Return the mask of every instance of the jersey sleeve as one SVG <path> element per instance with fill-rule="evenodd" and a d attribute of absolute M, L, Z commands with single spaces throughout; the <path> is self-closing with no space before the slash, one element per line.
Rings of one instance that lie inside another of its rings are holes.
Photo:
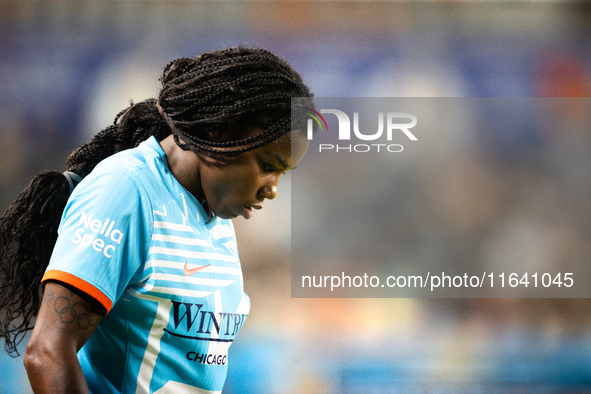
<path fill-rule="evenodd" d="M 153 229 L 152 210 L 149 197 L 144 186 L 138 182 L 134 172 L 125 168 L 110 168 L 97 174 L 92 173 L 76 187 L 65 208 L 58 231 L 58 238 L 52 254 L 50 262 L 42 281 L 53 279 L 67 283 L 90 295 L 102 304 L 108 312 L 119 298 L 147 257 Z"/>

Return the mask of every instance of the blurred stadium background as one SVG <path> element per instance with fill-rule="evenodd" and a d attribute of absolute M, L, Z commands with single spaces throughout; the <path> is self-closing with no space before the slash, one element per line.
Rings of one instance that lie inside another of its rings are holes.
<path fill-rule="evenodd" d="M 586 2 L 554 1 L 437 1 L 323 2 L 257 1 L 208 2 L 112 1 L 2 1 L 0 10 L 0 208 L 3 212 L 34 175 L 44 169 L 62 169 L 69 152 L 108 124 L 131 99 L 137 101 L 157 95 L 159 72 L 171 59 L 238 44 L 261 46 L 281 54 L 300 71 L 317 96 L 483 97 L 589 96 L 591 88 L 591 5 Z M 591 305 L 587 299 L 290 299 L 289 175 L 280 187 L 280 197 L 248 223 L 236 220 L 247 292 L 252 300 L 251 314 L 231 352 L 230 368 L 225 393 L 554 393 L 591 392 Z M 520 133 L 498 135 L 476 134 L 470 137 L 488 148 L 486 155 L 474 156 L 461 149 L 448 171 L 466 171 L 465 184 L 441 183 L 441 217 L 456 217 L 461 212 L 462 221 L 450 221 L 449 233 L 466 239 L 466 250 L 450 251 L 441 243 L 438 252 L 471 261 L 484 246 L 482 234 L 522 234 L 529 258 L 550 253 L 567 261 L 589 261 L 591 174 L 591 131 L 587 127 L 566 135 L 558 129 L 550 136 L 529 128 Z M 0 394 L 31 393 L 20 358 L 12 359 L 0 353 Z M 544 215 L 534 209 L 539 198 L 557 202 L 555 215 Z M 466 211 L 461 202 L 488 198 L 489 211 Z M 438 178 L 437 167 L 421 173 L 426 183 Z M 580 116 L 588 121 L 590 105 L 578 109 Z"/>

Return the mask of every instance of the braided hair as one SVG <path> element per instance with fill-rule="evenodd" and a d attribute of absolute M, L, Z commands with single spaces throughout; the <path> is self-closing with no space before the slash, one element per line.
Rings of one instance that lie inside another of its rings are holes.
<path fill-rule="evenodd" d="M 282 59 L 264 50 L 253 52 L 238 47 L 219 53 L 208 53 L 200 55 L 197 59 L 178 59 L 168 64 L 160 78 L 163 85 L 157 105 L 158 109 L 169 125 L 173 133 L 175 141 L 181 148 L 212 156 L 228 157 L 252 150 L 269 143 L 292 129 L 290 111 L 292 97 L 311 97 L 310 93 L 303 83 L 300 76 Z M 237 139 L 235 134 L 225 138 L 224 134 L 231 134 L 235 125 L 246 125 L 266 130 L 253 137 L 245 139 Z M 225 139 L 225 141 L 215 141 L 215 139 Z"/>
<path fill-rule="evenodd" d="M 291 98 L 303 97 L 301 106 L 313 107 L 312 94 L 297 73 L 282 59 L 270 52 L 259 48 L 235 47 L 201 54 L 195 59 L 181 58 L 168 63 L 160 77 L 162 88 L 157 99 L 150 99 L 134 104 L 117 114 L 114 123 L 100 132 L 88 143 L 75 150 L 67 159 L 66 169 L 84 178 L 100 161 L 120 151 L 135 147 L 152 135 L 161 141 L 172 133 L 179 148 L 214 157 L 232 157 L 267 144 L 296 128 L 303 129 L 303 119 L 291 119 Z M 0 219 L 0 337 L 5 337 L 5 349 L 11 356 L 18 356 L 17 346 L 34 326 L 34 320 L 40 307 L 43 289 L 40 281 L 48 264 L 56 239 L 60 218 L 71 192 L 71 179 L 56 171 L 45 171 L 36 176 Z M 251 127 L 261 128 L 262 132 L 250 138 L 244 138 L 245 131 Z"/>

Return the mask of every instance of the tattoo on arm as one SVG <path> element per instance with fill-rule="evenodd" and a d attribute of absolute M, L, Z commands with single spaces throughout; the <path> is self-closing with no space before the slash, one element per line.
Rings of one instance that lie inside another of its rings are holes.
<path fill-rule="evenodd" d="M 55 311 L 59 316 L 61 322 L 65 324 L 71 324 L 75 322 L 80 329 L 84 330 L 90 327 L 97 326 L 101 319 L 101 316 L 92 312 L 86 304 L 82 302 L 76 302 L 72 303 L 70 299 L 64 296 L 60 296 L 55 299 L 53 307 Z"/>

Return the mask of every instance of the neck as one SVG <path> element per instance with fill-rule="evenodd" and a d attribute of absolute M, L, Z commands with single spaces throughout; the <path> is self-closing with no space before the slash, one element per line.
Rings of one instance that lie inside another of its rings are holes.
<path fill-rule="evenodd" d="M 196 198 L 200 201 L 205 200 L 204 194 L 202 190 L 199 171 L 199 156 L 191 151 L 182 149 L 176 144 L 172 135 L 159 142 L 165 153 L 169 169 L 178 182 Z"/>

